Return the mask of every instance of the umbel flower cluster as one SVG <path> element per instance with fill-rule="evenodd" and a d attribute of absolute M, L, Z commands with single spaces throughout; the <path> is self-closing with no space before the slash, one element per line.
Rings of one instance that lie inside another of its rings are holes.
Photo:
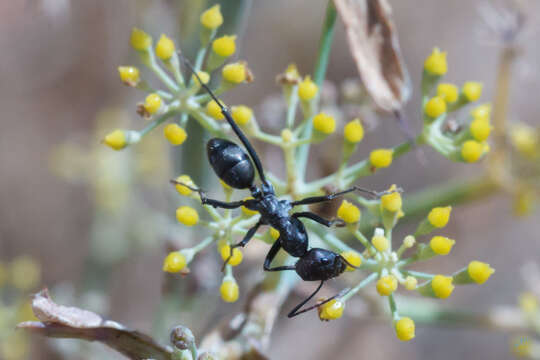
<path fill-rule="evenodd" d="M 490 132 L 490 106 L 485 104 L 474 107 L 464 121 L 448 120 L 448 116 L 481 98 L 482 84 L 468 81 L 461 87 L 440 81 L 447 71 L 446 54 L 436 49 L 425 61 L 422 85 L 422 104 L 423 130 L 417 138 L 394 147 L 373 149 L 366 159 L 349 165 L 349 161 L 365 134 L 361 118 L 351 119 L 342 127 L 331 114 L 319 111 L 319 101 L 322 78 L 301 75 L 296 66 L 290 65 L 278 78 L 287 108 L 285 121 L 279 134 L 268 134 L 258 127 L 254 112 L 243 104 L 231 107 L 233 118 L 248 137 L 279 147 L 283 154 L 287 177 L 281 179 L 267 170 L 267 176 L 279 196 L 295 199 L 324 194 L 329 185 L 343 190 L 362 178 L 392 165 L 393 161 L 416 146 L 429 145 L 449 159 L 469 163 L 478 161 L 490 150 L 487 142 Z M 421 296 L 444 299 L 451 295 L 456 285 L 484 283 L 495 271 L 485 262 L 472 261 L 453 274 L 425 273 L 410 269 L 415 263 L 448 255 L 458 242 L 445 236 L 442 231 L 450 219 L 451 207 L 437 207 L 432 209 L 414 233 L 399 240 L 392 236 L 399 219 L 403 216 L 401 191 L 394 185 L 383 195 L 374 199 L 351 193 L 341 203 L 336 216 L 346 224 L 345 229 L 332 231 L 317 224 L 306 222 L 311 244 L 319 244 L 338 252 L 353 266 L 346 270 L 358 272 L 358 285 L 319 307 L 319 319 L 330 320 L 342 317 L 348 299 L 373 282 L 379 295 L 387 299 L 393 327 L 399 340 L 408 341 L 415 337 L 414 319 L 400 315 L 394 294 L 400 286 Z M 118 68 L 123 83 L 149 93 L 137 110 L 149 123 L 142 131 L 116 130 L 105 137 L 104 143 L 117 150 L 140 141 L 146 134 L 169 120 L 163 128 L 165 138 L 174 146 L 182 144 L 188 135 L 184 129 L 189 116 L 214 135 L 225 136 L 230 127 L 223 119 L 219 106 L 201 91 L 201 86 L 195 77 L 184 78 L 183 68 L 173 41 L 163 34 L 155 46 L 149 34 L 134 28 L 130 43 L 137 50 L 144 65 L 148 66 L 163 83 L 165 90 L 154 90 L 140 77 L 138 68 L 127 66 Z M 259 214 L 248 209 L 219 211 L 208 205 L 201 206 L 200 195 L 192 190 L 198 186 L 187 173 L 177 177 L 176 189 L 180 195 L 189 199 L 193 206 L 182 204 L 176 211 L 176 219 L 185 226 L 203 226 L 209 234 L 194 246 L 169 253 L 163 261 L 163 270 L 170 273 L 188 274 L 187 267 L 200 251 L 215 243 L 217 251 L 225 261 L 231 253 L 231 248 L 259 219 Z M 223 19 L 219 6 L 213 6 L 201 15 L 201 46 L 193 65 L 202 81 L 209 84 L 212 78 L 214 91 L 218 96 L 237 85 L 250 82 L 253 78 L 245 62 L 225 63 L 235 52 L 235 35 L 216 36 Z M 322 142 L 337 132 L 342 138 L 342 152 L 335 172 L 319 180 L 307 181 L 305 176 L 310 146 Z M 227 263 L 220 289 L 221 298 L 227 302 L 235 302 L 241 293 L 232 269 L 243 261 L 243 252 L 236 247 Z M 270 227 L 266 232 L 256 233 L 255 238 L 270 244 L 278 239 L 280 232 Z M 222 183 L 222 201 L 242 198 L 242 194 Z M 367 212 L 377 225 L 366 229 L 360 226 L 363 212 Z"/>

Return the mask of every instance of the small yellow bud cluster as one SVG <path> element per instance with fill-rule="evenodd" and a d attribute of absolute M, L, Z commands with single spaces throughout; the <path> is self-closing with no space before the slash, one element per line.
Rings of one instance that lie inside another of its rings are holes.
<path fill-rule="evenodd" d="M 103 138 L 103 143 L 115 150 L 120 150 L 126 147 L 127 145 L 127 137 L 125 131 L 117 129 L 106 135 L 104 139 Z"/>
<path fill-rule="evenodd" d="M 412 276 L 407 276 L 405 279 L 404 284 L 405 288 L 410 291 L 412 291 L 416 289 L 418 283 L 416 278 Z"/>
<path fill-rule="evenodd" d="M 167 140 L 172 144 L 170 145 L 177 146 L 183 144 L 184 142 L 187 138 L 187 134 L 185 130 L 177 124 L 173 123 L 174 124 L 169 124 L 164 127 L 164 135 Z"/>
<path fill-rule="evenodd" d="M 155 51 L 157 56 L 161 59 L 165 61 L 169 60 L 171 58 L 175 51 L 175 46 L 173 41 L 169 38 L 166 35 L 162 34 L 156 46 L 156 47 Z"/>
<path fill-rule="evenodd" d="M 452 248 L 455 243 L 455 240 L 450 239 L 446 237 L 440 236 L 435 236 L 431 239 L 430 243 L 430 247 L 432 251 L 438 255 L 445 255 L 449 254 Z"/>
<path fill-rule="evenodd" d="M 433 75 L 437 76 L 441 76 L 447 73 L 447 61 L 446 56 L 447 56 L 446 52 L 441 52 L 438 48 L 434 48 L 432 52 L 426 59 L 424 63 L 424 67 L 425 71 Z"/>
<path fill-rule="evenodd" d="M 433 118 L 437 118 L 443 114 L 447 112 L 447 107 L 445 99 L 442 96 L 438 95 L 428 100 L 425 106 L 425 112 L 428 117 Z"/>
<path fill-rule="evenodd" d="M 235 122 L 239 125 L 245 125 L 249 123 L 253 116 L 253 111 L 252 109 L 248 107 L 243 105 L 238 105 L 240 106 L 233 106 L 231 110 L 231 114 Z"/>
<path fill-rule="evenodd" d="M 319 312 L 319 318 L 322 320 L 333 320 L 337 319 L 341 317 L 343 313 L 345 305 L 343 302 L 338 299 L 332 299 L 318 308 Z"/>
<path fill-rule="evenodd" d="M 168 254 L 164 260 L 162 268 L 164 272 L 175 273 L 182 271 L 187 265 L 187 261 L 185 257 L 180 251 L 175 251 Z"/>
<path fill-rule="evenodd" d="M 385 275 L 387 276 L 383 276 L 377 281 L 376 286 L 377 292 L 382 296 L 388 296 L 390 295 L 396 290 L 398 286 L 398 282 L 396 278 L 394 276 L 390 275 Z"/>
<path fill-rule="evenodd" d="M 236 36 L 234 35 L 231 36 L 225 35 L 221 37 L 214 40 L 212 44 L 213 52 L 222 57 L 228 57 L 234 54 L 236 50 Z"/>
<path fill-rule="evenodd" d="M 462 144 L 461 149 L 461 155 L 464 161 L 471 163 L 477 162 L 487 150 L 483 143 L 473 140 L 467 140 Z"/>
<path fill-rule="evenodd" d="M 400 192 L 396 191 L 398 189 L 394 183 L 388 190 L 390 193 L 381 196 L 381 207 L 385 210 L 394 213 L 400 211 L 402 207 L 402 198 Z"/>
<path fill-rule="evenodd" d="M 200 86 L 199 77 L 203 84 L 208 84 L 210 80 L 210 76 L 207 72 L 203 71 L 198 71 L 197 73 L 198 77 L 194 75 L 192 75 L 192 79 L 193 83 L 197 84 L 197 86 Z"/>
<path fill-rule="evenodd" d="M 431 281 L 431 285 L 433 292 L 435 296 L 442 299 L 446 298 L 450 296 L 454 289 L 453 278 L 442 275 L 435 275 Z"/>
<path fill-rule="evenodd" d="M 459 90 L 457 86 L 453 84 L 449 83 L 440 83 L 437 88 L 437 95 L 443 99 L 446 103 L 453 103 L 457 101 L 459 96 Z"/>
<path fill-rule="evenodd" d="M 371 165 L 375 168 L 385 168 L 390 166 L 392 162 L 393 158 L 393 151 L 390 149 L 376 149 L 371 152 L 369 157 Z"/>
<path fill-rule="evenodd" d="M 331 134 L 335 131 L 336 125 L 335 119 L 331 116 L 325 113 L 319 113 L 313 117 L 313 125 L 315 129 L 316 130 L 321 133 L 325 135 L 327 135 Z"/>
<path fill-rule="evenodd" d="M 360 209 L 353 204 L 346 200 L 343 200 L 337 212 L 337 216 L 341 219 L 347 223 L 351 224 L 352 223 L 356 223 L 360 220 L 361 214 L 361 213 Z"/>
<path fill-rule="evenodd" d="M 238 84 L 246 81 L 247 75 L 247 71 L 246 64 L 242 62 L 236 62 L 238 63 L 233 63 L 225 65 L 222 70 L 222 75 L 225 80 L 226 81 L 232 84 Z"/>
<path fill-rule="evenodd" d="M 135 86 L 139 83 L 140 79 L 140 73 L 138 68 L 137 67 L 129 66 L 119 66 L 118 69 L 119 75 L 122 82 L 127 85 L 130 86 L 134 87 Z"/>
<path fill-rule="evenodd" d="M 229 259 L 228 263 L 232 266 L 236 266 L 240 264 L 243 259 L 243 255 L 239 248 L 234 248 L 232 251 L 232 257 L 231 254 L 231 249 L 230 245 L 225 245 L 220 247 L 220 254 L 223 260 L 225 261 L 225 260 Z"/>
<path fill-rule="evenodd" d="M 196 210 L 191 207 L 187 206 L 180 206 L 176 211 L 176 217 L 179 222 L 187 226 L 192 226 L 196 225 L 199 219 L 199 216 Z"/>
<path fill-rule="evenodd" d="M 206 104 L 206 113 L 213 118 L 217 120 L 221 120 L 225 119 L 220 107 L 214 100 L 212 100 Z"/>
<path fill-rule="evenodd" d="M 358 143 L 363 139 L 364 135 L 364 129 L 359 119 L 355 119 L 346 124 L 344 128 L 344 136 L 346 140 L 350 143 L 354 144 Z"/>
<path fill-rule="evenodd" d="M 452 208 L 451 206 L 446 206 L 448 207 L 436 207 L 432 209 L 428 215 L 428 220 L 431 225 L 436 228 L 442 228 L 446 226 L 450 218 L 450 216 Z"/>
<path fill-rule="evenodd" d="M 144 31 L 137 28 L 133 28 L 132 31 L 130 40 L 132 47 L 136 50 L 141 51 L 145 51 L 149 49 L 152 45 L 152 39 L 150 35 L 149 35 L 145 32 Z"/>
<path fill-rule="evenodd" d="M 231 303 L 237 301 L 239 296 L 239 289 L 238 285 L 234 279 L 224 279 L 220 287 L 220 292 L 222 299 L 226 302 Z"/>
<path fill-rule="evenodd" d="M 317 94 L 318 90 L 318 86 L 311 80 L 310 76 L 307 76 L 299 83 L 298 88 L 298 94 L 299 98 L 303 101 L 309 101 L 313 99 L 314 99 Z"/>
<path fill-rule="evenodd" d="M 478 284 L 482 284 L 489 279 L 489 278 L 495 271 L 489 264 L 478 261 L 471 261 L 467 267 L 467 271 L 472 280 Z"/>
<path fill-rule="evenodd" d="M 205 11 L 204 11 L 200 17 L 200 21 L 203 26 L 208 29 L 212 30 L 217 28 L 222 25 L 223 21 L 223 17 L 220 10 L 220 5 L 215 5 Z"/>
<path fill-rule="evenodd" d="M 162 100 L 160 96 L 155 93 L 153 93 L 148 95 L 145 99 L 144 105 L 144 109 L 151 115 L 157 112 L 160 108 L 162 104 Z"/>
<path fill-rule="evenodd" d="M 413 320 L 407 317 L 404 317 L 395 322 L 395 329 L 397 338 L 402 341 L 408 341 L 412 340 L 415 336 L 415 324 Z"/>
<path fill-rule="evenodd" d="M 176 181 L 177 181 L 192 187 L 195 187 L 195 184 L 189 175 L 182 175 L 178 177 L 177 176 Z M 175 187 L 178 193 L 184 196 L 188 196 L 192 194 L 192 190 L 185 186 L 176 183 Z"/>
<path fill-rule="evenodd" d="M 383 252 L 389 249 L 390 245 L 389 241 L 384 235 L 376 233 L 372 238 L 371 243 L 372 241 L 372 244 L 378 251 Z"/>
<path fill-rule="evenodd" d="M 345 251 L 340 254 L 347 262 L 356 267 L 359 267 L 362 263 L 362 258 L 360 254 L 355 251 Z M 356 269 L 352 267 L 348 265 L 347 264 L 346 271 L 353 271 Z"/>
<path fill-rule="evenodd" d="M 462 92 L 464 99 L 469 102 L 473 102 L 478 100 L 481 96 L 483 87 L 482 83 L 469 81 L 465 83 L 462 88 Z"/>

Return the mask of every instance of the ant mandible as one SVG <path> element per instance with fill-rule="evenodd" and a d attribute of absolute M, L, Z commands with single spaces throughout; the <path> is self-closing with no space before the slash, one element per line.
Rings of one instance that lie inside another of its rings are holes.
<path fill-rule="evenodd" d="M 329 220 L 309 211 L 289 214 L 293 207 L 328 201 L 354 191 L 361 191 L 380 197 L 379 193 L 355 187 L 324 196 L 310 197 L 296 201 L 282 200 L 278 199 L 270 182 L 266 179 L 261 162 L 254 148 L 233 119 L 228 110 L 202 81 L 187 59 L 182 57 L 183 61 L 193 73 L 201 85 L 219 106 L 225 118 L 246 149 L 248 154 L 235 143 L 225 139 L 217 138 L 210 139 L 207 144 L 207 153 L 210 164 L 220 179 L 233 188 L 240 189 L 249 189 L 253 198 L 239 201 L 227 202 L 207 198 L 205 193 L 201 189 L 193 188 L 183 183 L 171 180 L 173 184 L 183 185 L 198 193 L 202 203 L 216 208 L 233 209 L 243 206 L 260 214 L 260 219 L 246 234 L 240 242 L 231 246 L 231 254 L 224 264 L 228 263 L 234 248 L 246 246 L 261 225 L 269 225 L 279 231 L 279 235 L 266 256 L 263 267 L 265 271 L 281 271 L 294 270 L 305 281 L 320 281 L 319 286 L 311 295 L 296 306 L 287 314 L 290 318 L 318 307 L 339 295 L 334 296 L 308 308 L 299 310 L 318 293 L 325 281 L 338 276 L 345 271 L 347 266 L 355 267 L 339 254 L 322 248 L 308 248 L 308 234 L 300 218 L 307 218 L 328 227 L 345 225 L 341 220 Z M 300 259 L 294 265 L 271 267 L 271 263 L 281 248 L 292 256 Z M 261 181 L 260 187 L 254 185 L 255 173 L 253 163 Z"/>

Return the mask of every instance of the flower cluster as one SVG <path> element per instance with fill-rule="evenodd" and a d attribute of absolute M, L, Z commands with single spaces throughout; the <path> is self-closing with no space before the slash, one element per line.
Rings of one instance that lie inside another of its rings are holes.
<path fill-rule="evenodd" d="M 425 61 L 422 82 L 422 88 L 424 119 L 424 128 L 421 141 L 427 143 L 450 160 L 472 163 L 476 162 L 489 152 L 489 145 L 487 141 L 492 129 L 490 122 L 491 108 L 489 104 L 484 104 L 474 107 L 468 115 L 460 116 L 464 119 L 457 120 L 458 114 L 454 114 L 468 105 L 479 100 L 482 94 L 482 83 L 470 81 L 464 83 L 460 89 L 456 84 L 440 82 L 447 71 L 447 64 L 446 53 L 435 48 Z M 452 119 L 448 116 L 452 114 Z"/>
<path fill-rule="evenodd" d="M 222 135 L 227 128 L 217 104 L 213 103 L 206 94 L 201 94 L 201 84 L 194 76 L 184 77 L 181 55 L 172 39 L 162 34 L 155 45 L 151 36 L 142 30 L 134 28 L 131 34 L 131 45 L 137 52 L 142 63 L 151 70 L 163 85 L 163 89 L 154 89 L 141 76 L 141 71 L 135 66 L 119 66 L 118 71 L 121 81 L 126 85 L 143 91 L 148 94 L 137 106 L 137 113 L 149 123 L 140 131 L 119 129 L 111 131 L 103 139 L 103 143 L 115 150 L 121 150 L 128 146 L 139 142 L 146 135 L 159 126 L 167 122 L 163 127 L 163 135 L 172 146 L 182 145 L 188 137 L 185 127 L 190 117 L 196 120 L 207 130 L 215 135 Z M 217 38 L 217 32 L 223 21 L 218 4 L 201 14 L 201 45 L 194 67 L 201 80 L 207 85 L 217 76 L 217 70 L 221 67 L 221 76 L 215 94 L 221 94 L 239 84 L 252 81 L 252 75 L 245 61 L 224 64 L 236 51 L 236 35 L 224 35 Z M 242 105 L 233 108 L 234 118 L 241 126 L 250 123 L 252 110 Z"/>
<path fill-rule="evenodd" d="M 392 232 L 398 221 L 403 216 L 401 191 L 394 184 L 390 189 L 373 199 L 351 194 L 341 204 L 336 214 L 346 225 L 348 237 L 356 238 L 363 250 L 355 250 L 334 233 L 319 225 L 306 221 L 311 246 L 318 243 L 340 252 L 350 265 L 348 271 L 359 269 L 367 275 L 350 291 L 319 307 L 319 318 L 326 320 L 341 318 L 347 300 L 371 282 L 376 282 L 377 292 L 388 300 L 397 337 L 405 342 L 414 338 L 414 320 L 400 314 L 393 294 L 400 285 L 423 296 L 446 298 L 452 294 L 455 285 L 485 282 L 494 271 L 488 264 L 474 260 L 453 275 L 431 274 L 410 270 L 410 264 L 449 254 L 456 241 L 441 235 L 421 241 L 423 237 L 446 226 L 451 212 L 451 207 L 434 208 L 413 234 L 405 237 L 397 250 L 393 246 Z M 248 137 L 279 147 L 283 153 L 287 177 L 281 179 L 267 170 L 266 175 L 273 185 L 278 196 L 296 199 L 324 194 L 329 185 L 345 190 L 359 179 L 391 166 L 395 159 L 411 150 L 413 145 L 409 141 L 394 147 L 382 147 L 372 150 L 367 158 L 349 166 L 349 160 L 367 133 L 360 117 L 343 119 L 320 107 L 322 77 L 302 76 L 296 66 L 291 64 L 277 79 L 281 87 L 287 109 L 284 124 L 277 135 L 264 132 L 258 127 L 253 110 L 243 105 L 231 107 L 232 117 Z M 119 69 L 122 80 L 128 85 L 151 93 L 139 107 L 139 114 L 152 122 L 140 132 L 114 131 L 105 138 L 104 142 L 116 150 L 137 142 L 148 132 L 169 118 L 180 116 L 180 123 L 171 123 L 164 128 L 165 137 L 174 145 L 181 144 L 187 135 L 183 129 L 189 115 L 214 135 L 229 131 L 219 105 L 206 94 L 200 94 L 201 87 L 198 78 L 184 79 L 180 69 L 180 61 L 171 40 L 163 35 L 154 49 L 149 35 L 137 29 L 132 32 L 132 45 L 139 53 L 144 64 L 150 67 L 166 86 L 168 90 L 153 90 L 141 80 L 137 69 L 125 67 Z M 471 113 L 473 120 L 465 129 L 462 125 L 454 127 L 447 118 L 448 113 L 456 111 L 481 97 L 482 85 L 475 82 L 467 82 L 460 90 L 452 84 L 440 84 L 439 80 L 447 72 L 446 55 L 436 49 L 426 60 L 422 87 L 424 99 L 423 106 L 424 130 L 416 140 L 417 145 L 429 144 L 450 159 L 474 163 L 488 151 L 487 139 L 490 131 L 488 105 L 479 105 Z M 180 205 L 176 211 L 176 220 L 185 226 L 203 226 L 210 233 L 195 246 L 171 252 L 163 259 L 164 272 L 187 274 L 189 265 L 195 255 L 214 243 L 221 259 L 228 259 L 219 291 L 224 302 L 234 302 L 240 297 L 240 290 L 232 269 L 243 261 L 242 251 L 236 247 L 231 253 L 231 246 L 259 221 L 259 214 L 248 209 L 219 211 L 207 205 L 199 207 L 201 196 L 194 189 L 198 187 L 187 173 L 177 177 L 176 190 L 180 195 L 195 201 L 196 206 Z M 224 21 L 217 5 L 202 13 L 201 49 L 194 64 L 201 81 L 209 84 L 215 70 L 221 67 L 221 80 L 213 90 L 217 96 L 237 85 L 251 81 L 253 77 L 244 61 L 225 64 L 226 59 L 235 52 L 235 35 L 225 35 L 216 39 L 216 31 Z M 336 132 L 340 133 L 342 149 L 336 172 L 317 180 L 306 182 L 306 171 L 310 146 L 324 141 Z M 360 230 L 362 212 L 358 204 L 368 211 L 378 225 L 367 230 Z M 279 232 L 269 227 L 265 233 L 256 233 L 254 237 L 269 244 L 278 240 Z M 241 196 L 222 182 L 223 201 L 230 201 Z M 172 75 L 167 74 L 158 64 L 156 58 L 160 59 Z M 212 52 L 206 57 L 207 48 Z"/>

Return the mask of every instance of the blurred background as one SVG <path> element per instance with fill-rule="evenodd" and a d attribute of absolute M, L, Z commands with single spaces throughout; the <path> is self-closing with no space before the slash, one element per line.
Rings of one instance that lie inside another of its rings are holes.
<path fill-rule="evenodd" d="M 194 53 L 189 39 L 197 36 L 198 14 L 215 1 L 127 1 L 24 0 L 0 2 L 0 107 L 2 114 L 0 140 L 0 260 L 7 268 L 16 260 L 20 270 L 19 291 L 0 311 L 0 327 L 13 317 L 15 307 L 21 321 L 30 315 L 25 307 L 31 293 L 46 285 L 57 302 L 81 306 L 153 335 L 164 343 L 171 325 L 184 324 L 200 337 L 225 314 L 239 310 L 243 301 L 227 305 L 218 298 L 219 262 L 213 253 L 196 259 L 190 277 L 165 279 L 160 265 L 173 232 L 166 227 L 180 201 L 167 183 L 184 165 L 161 137 L 161 132 L 122 152 L 114 152 L 98 143 L 107 132 L 116 127 L 142 128 L 134 107 L 144 94 L 121 84 L 116 70 L 119 65 L 140 65 L 129 43 L 130 30 L 136 25 L 155 37 L 166 32 L 189 55 Z M 271 358 L 340 359 L 360 358 L 401 359 L 510 358 L 509 334 L 448 327 L 417 327 L 416 340 L 403 344 L 395 339 L 391 325 L 347 317 L 323 324 L 313 315 L 290 320 L 279 315 L 269 351 Z M 226 101 L 253 106 L 263 127 L 277 132 L 284 120 L 272 116 L 273 99 L 281 95 L 275 77 L 293 61 L 304 75 L 313 69 L 326 2 L 322 0 L 298 1 L 223 1 L 227 32 L 241 31 L 239 57 L 248 61 L 256 81 L 227 93 Z M 539 261 L 540 246 L 538 213 L 516 218 L 510 196 L 500 195 L 455 208 L 450 226 L 444 230 L 458 242 L 452 255 L 439 261 L 438 268 L 447 273 L 478 257 L 490 263 L 498 273 L 482 287 L 459 288 L 444 305 L 478 311 L 490 305 L 513 304 L 524 287 L 518 269 L 527 260 Z M 482 37 L 482 24 L 477 1 L 418 0 L 413 2 L 391 1 L 404 59 L 410 73 L 414 92 L 405 112 L 416 132 L 421 128 L 419 86 L 424 59 L 436 45 L 448 52 L 449 80 L 460 84 L 468 80 L 484 82 L 484 102 L 492 98 L 500 47 Z M 519 52 L 512 77 L 509 115 L 514 119 L 538 126 L 540 82 L 537 72 L 540 2 L 529 1 L 525 28 L 518 38 Z M 459 179 L 479 173 L 482 165 L 455 165 L 427 148 L 425 165 L 412 152 L 400 159 L 390 168 L 364 180 L 360 185 L 381 190 L 396 182 L 408 193 L 454 178 Z M 76 359 L 121 358 L 100 345 L 68 340 L 33 339 L 30 352 L 22 350 L 29 338 L 15 334 L 7 324 L 2 336 L 18 349 L 6 352 L 13 359 Z M 337 85 L 358 74 L 348 48 L 342 24 L 339 19 L 327 79 Z M 401 143 L 405 138 L 392 118 L 382 115 L 360 146 L 357 157 L 364 158 L 371 148 Z M 311 155 L 310 179 L 334 171 L 333 156 L 340 151 L 339 142 L 328 141 Z M 280 154 L 265 148 L 265 164 L 282 174 Z M 263 252 L 254 252 L 239 269 L 262 264 Z M 232 21 L 227 8 L 244 7 L 249 14 Z M 196 233 L 185 232 L 179 242 L 187 245 Z M 286 310 L 300 299 L 297 293 L 284 305 Z M 189 146 L 191 157 L 201 148 Z"/>

